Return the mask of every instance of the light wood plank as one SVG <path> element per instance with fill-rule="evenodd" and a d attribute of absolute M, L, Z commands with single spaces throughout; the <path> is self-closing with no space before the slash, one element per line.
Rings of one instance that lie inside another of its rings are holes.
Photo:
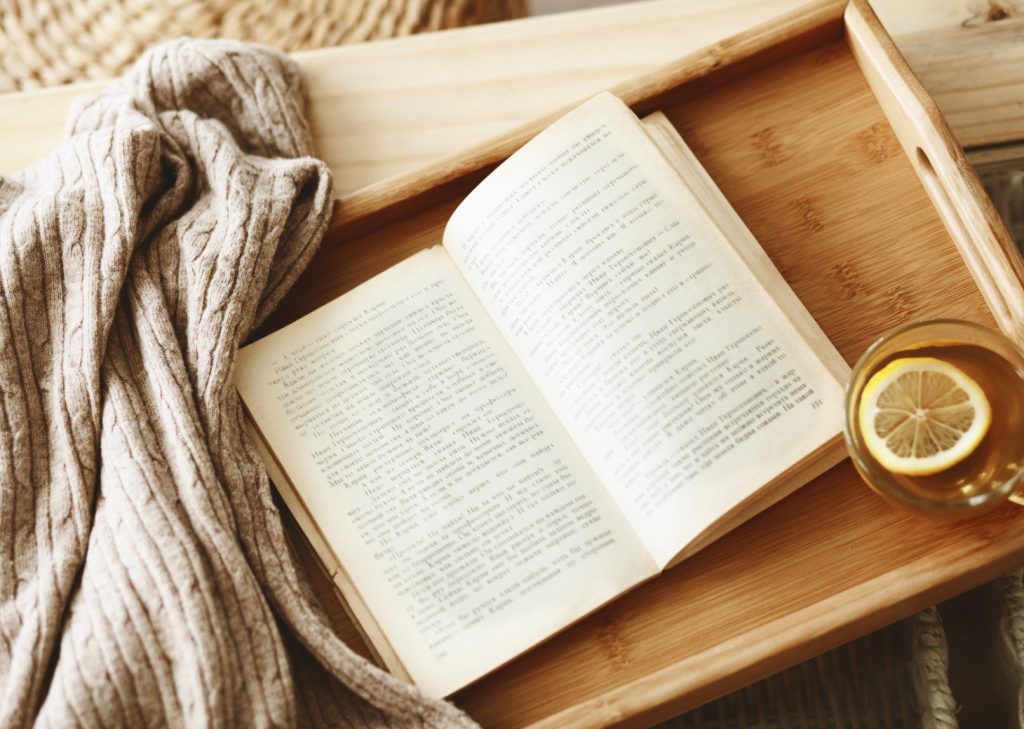
<path fill-rule="evenodd" d="M 318 153 L 334 171 L 339 196 L 396 174 L 422 167 L 439 158 L 484 141 L 564 105 L 806 4 L 807 0 L 656 0 L 636 4 L 554 15 L 295 54 L 303 70 L 310 102 L 309 112 Z M 7 141 L 0 149 L 0 171 L 11 172 L 41 156 L 59 142 L 71 97 L 104 85 L 94 82 L 34 92 L 0 95 L 0 139 Z"/>
<path fill-rule="evenodd" d="M 458 150 L 484 141 L 567 104 L 797 8 L 807 0 L 652 0 L 630 4 L 296 54 L 304 72 L 310 101 L 309 112 L 318 151 L 334 172 L 339 196 L 398 174 L 420 169 Z M 954 124 L 963 144 L 985 144 L 1024 136 L 1019 88 L 1024 68 L 1019 25 L 992 25 L 975 33 L 950 32 L 973 0 L 942 0 L 934 7 L 924 5 L 934 0 L 874 0 L 892 24 L 925 83 Z M 13 172 L 52 149 L 60 139 L 71 99 L 77 94 L 103 87 L 102 81 L 0 96 L 0 172 Z M 922 29 L 942 31 L 943 35 L 921 34 Z"/>
<path fill-rule="evenodd" d="M 904 36 L 901 40 L 901 49 L 924 85 L 928 88 L 964 146 L 981 146 L 1024 140 L 1024 17 L 983 24 L 974 27 L 937 30 Z"/>
<path fill-rule="evenodd" d="M 968 147 L 991 145 L 1024 140 L 1024 0 L 872 0 L 876 12 L 888 31 L 897 41 L 899 49 L 954 129 L 961 145 Z"/>
<path fill-rule="evenodd" d="M 898 39 L 907 35 L 941 31 L 967 30 L 1000 21 L 1024 16 L 1024 0 L 868 0 L 878 18 L 891 36 Z"/>

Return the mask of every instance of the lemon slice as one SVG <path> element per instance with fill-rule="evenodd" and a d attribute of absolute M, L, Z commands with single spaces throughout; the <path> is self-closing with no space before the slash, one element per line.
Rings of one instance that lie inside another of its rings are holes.
<path fill-rule="evenodd" d="M 869 452 L 888 471 L 908 475 L 930 475 L 947 469 L 963 460 L 974 451 L 988 430 L 991 420 L 990 406 L 981 386 L 954 365 L 935 358 L 912 357 L 894 360 L 872 376 L 861 394 L 858 414 L 860 429 Z"/>

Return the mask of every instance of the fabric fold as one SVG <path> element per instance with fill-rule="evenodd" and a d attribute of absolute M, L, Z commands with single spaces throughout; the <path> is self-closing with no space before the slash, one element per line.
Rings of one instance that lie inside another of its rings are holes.
<path fill-rule="evenodd" d="M 264 468 L 249 438 L 231 374 L 237 347 L 270 312 L 309 262 L 327 227 L 332 207 L 330 172 L 315 158 L 304 115 L 301 77 L 293 61 L 268 49 L 233 42 L 180 40 L 154 48 L 111 88 L 72 107 L 66 139 L 56 151 L 15 177 L 0 178 L 0 593 L 0 726 L 472 726 L 452 705 L 432 700 L 361 658 L 340 641 L 313 600 L 291 554 Z"/>

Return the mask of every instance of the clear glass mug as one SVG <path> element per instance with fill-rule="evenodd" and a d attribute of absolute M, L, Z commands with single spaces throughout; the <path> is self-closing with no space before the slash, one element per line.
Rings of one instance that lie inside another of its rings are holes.
<path fill-rule="evenodd" d="M 872 344 L 852 369 L 845 396 L 844 435 L 854 464 L 867 483 L 882 496 L 899 505 L 930 515 L 953 517 L 974 516 L 1010 499 L 1024 506 L 1024 351 L 1010 339 L 996 331 L 970 322 L 954 320 L 932 320 L 912 324 L 893 330 Z M 858 410 L 864 387 L 873 375 L 890 362 L 900 357 L 933 357 L 953 364 L 981 386 L 991 407 L 991 422 L 986 433 L 973 451 L 960 462 L 946 469 L 928 476 L 910 476 L 894 473 L 884 468 L 869 451 L 860 428 Z"/>

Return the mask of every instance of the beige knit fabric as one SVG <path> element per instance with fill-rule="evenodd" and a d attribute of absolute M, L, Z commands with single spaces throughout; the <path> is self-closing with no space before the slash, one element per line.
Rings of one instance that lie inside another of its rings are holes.
<path fill-rule="evenodd" d="M 300 76 L 292 63 L 274 52 L 227 42 L 179 42 L 152 50 L 111 90 L 74 106 L 66 140 L 56 152 L 15 177 L 0 180 L 0 726 L 339 726 L 362 725 L 457 726 L 471 723 L 449 704 L 425 700 L 417 691 L 368 664 L 339 641 L 309 597 L 286 543 L 265 472 L 244 432 L 242 412 L 232 382 L 233 357 L 240 342 L 280 299 L 314 252 L 331 214 L 331 184 L 326 165 L 312 158 L 309 132 L 303 119 Z"/>

